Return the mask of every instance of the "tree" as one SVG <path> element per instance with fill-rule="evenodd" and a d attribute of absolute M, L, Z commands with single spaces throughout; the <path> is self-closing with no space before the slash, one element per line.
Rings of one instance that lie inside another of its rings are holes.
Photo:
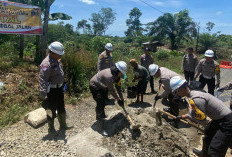
<path fill-rule="evenodd" d="M 126 23 L 128 27 L 127 31 L 125 33 L 126 36 L 130 36 L 134 37 L 141 36 L 142 34 L 143 28 L 141 27 L 142 25 L 139 19 L 142 14 L 140 10 L 139 9 L 135 7 L 135 8 L 132 9 L 129 14 L 129 19 L 126 20 Z"/>
<path fill-rule="evenodd" d="M 166 13 L 162 16 L 161 16 L 155 21 L 149 24 L 152 26 L 148 27 L 150 29 L 149 34 L 151 36 L 153 35 L 163 39 L 166 38 L 167 38 L 170 40 L 171 44 L 171 48 L 172 50 L 177 49 L 178 46 L 182 40 L 186 40 L 191 39 L 191 36 L 196 35 L 196 25 L 189 16 L 189 13 L 186 9 L 174 14 Z"/>
<path fill-rule="evenodd" d="M 77 29 L 82 29 L 84 34 L 90 34 L 91 32 L 91 25 L 87 23 L 87 20 L 83 20 L 85 19 L 82 20 L 77 23 Z"/>
<path fill-rule="evenodd" d="M 206 29 L 209 31 L 207 32 L 211 32 L 211 31 L 215 25 L 213 22 L 209 22 L 207 23 L 206 24 Z"/>
<path fill-rule="evenodd" d="M 98 12 L 100 13 L 92 13 L 90 20 L 90 22 L 91 20 L 93 24 L 92 26 L 94 35 L 102 35 L 106 33 L 104 32 L 108 29 L 109 25 L 113 24 L 113 23 L 116 19 L 115 15 L 116 13 L 110 8 L 103 8 Z"/>

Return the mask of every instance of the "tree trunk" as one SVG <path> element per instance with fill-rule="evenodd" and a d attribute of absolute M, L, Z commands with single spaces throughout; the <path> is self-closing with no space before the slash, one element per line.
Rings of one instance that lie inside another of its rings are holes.
<path fill-rule="evenodd" d="M 45 3 L 45 9 L 44 22 L 43 29 L 42 44 L 41 42 L 42 46 L 42 59 L 46 57 L 47 40 L 48 24 L 49 18 L 50 4 L 50 0 L 46 0 Z"/>
<path fill-rule="evenodd" d="M 40 43 L 41 43 L 40 38 L 41 40 L 40 35 L 36 35 L 36 43 L 35 41 L 36 47 L 36 51 L 34 61 L 36 64 L 40 64 L 42 60 L 41 46 Z"/>
<path fill-rule="evenodd" d="M 200 27 L 198 27 L 197 33 L 197 37 L 196 41 L 197 39 L 196 44 L 196 50 L 194 51 L 198 52 L 198 48 L 199 38 L 199 31 Z"/>
<path fill-rule="evenodd" d="M 22 34 L 20 34 L 20 47 L 19 58 L 23 59 L 21 58 L 23 58 L 24 44 L 24 35 Z"/>

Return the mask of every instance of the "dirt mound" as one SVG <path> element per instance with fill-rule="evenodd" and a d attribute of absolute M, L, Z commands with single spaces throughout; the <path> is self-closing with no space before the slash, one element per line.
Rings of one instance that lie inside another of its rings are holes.
<path fill-rule="evenodd" d="M 189 156 L 189 148 L 190 146 L 189 141 L 185 135 L 165 122 L 164 121 L 162 126 L 156 126 L 155 118 L 150 117 L 149 109 L 145 109 L 135 110 L 131 109 L 130 113 L 132 117 L 136 117 L 136 123 L 141 125 L 140 129 L 134 131 L 130 129 L 130 125 L 123 113 L 119 110 L 110 112 L 109 118 L 106 121 L 105 125 L 105 129 L 109 134 L 110 137 L 104 137 L 97 133 L 97 124 L 95 123 L 91 126 L 92 130 L 88 129 L 68 139 L 68 143 L 73 150 L 77 153 L 82 156 L 90 156 L 92 152 L 98 153 L 97 156 L 177 156 Z M 80 151 L 80 149 L 85 143 L 88 145 L 88 149 L 91 149 L 91 151 Z"/>

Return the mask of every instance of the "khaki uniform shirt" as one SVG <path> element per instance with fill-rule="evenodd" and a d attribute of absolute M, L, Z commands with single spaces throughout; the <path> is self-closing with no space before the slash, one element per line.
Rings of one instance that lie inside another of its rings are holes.
<path fill-rule="evenodd" d="M 213 120 L 217 120 L 222 118 L 226 116 L 232 112 L 222 101 L 208 93 L 206 93 L 198 91 L 191 91 L 190 94 L 191 99 L 195 100 L 194 101 L 196 106 L 207 116 Z"/>
<path fill-rule="evenodd" d="M 96 89 L 97 90 L 104 89 L 108 89 L 109 91 L 115 99 L 119 99 L 119 96 L 121 100 L 123 100 L 123 96 L 121 91 L 121 87 L 118 85 L 117 84 L 114 79 L 113 74 L 112 76 L 110 68 L 106 68 L 108 69 L 105 69 L 101 71 L 100 71 L 95 75 L 91 78 L 90 82 L 90 86 Z M 117 96 L 116 91 L 117 90 L 118 95 Z M 116 90 L 115 89 L 114 86 L 115 84 Z"/>
<path fill-rule="evenodd" d="M 217 80 L 217 82 L 220 83 L 220 68 L 218 63 L 214 60 L 213 60 L 210 62 L 206 62 L 206 61 L 205 57 L 204 59 L 201 59 L 196 68 L 195 74 L 194 78 L 196 79 L 200 74 L 200 73 L 202 74 L 204 78 L 209 79 L 214 78 L 216 74 Z"/>
<path fill-rule="evenodd" d="M 56 85 L 60 85 L 63 84 L 64 80 L 64 74 L 62 64 L 60 61 L 54 60 L 48 55 L 42 62 L 40 65 L 39 80 L 40 87 L 39 85 L 40 92 L 40 96 L 43 98 L 46 98 L 48 90 L 50 84 Z"/>
<path fill-rule="evenodd" d="M 172 90 L 170 86 L 170 79 L 175 76 L 180 76 L 182 79 L 183 77 L 178 74 L 175 72 L 168 69 L 164 67 L 160 67 L 159 70 L 160 68 L 161 74 L 160 79 L 165 88 L 165 90 L 160 96 L 163 98 L 169 94 L 172 93 Z"/>
<path fill-rule="evenodd" d="M 149 65 L 153 64 L 154 59 L 152 55 L 148 54 L 150 55 L 146 55 L 144 54 L 140 56 L 140 62 L 142 66 L 143 66 L 148 70 L 149 69 Z"/>
<path fill-rule="evenodd" d="M 190 72 L 195 72 L 195 69 L 198 63 L 198 60 L 196 55 L 194 54 L 186 54 L 183 56 L 182 63 L 182 67 L 181 65 L 182 70 Z"/>
<path fill-rule="evenodd" d="M 98 66 L 97 64 L 98 71 L 99 71 L 103 70 L 107 68 L 110 68 L 114 65 L 111 52 L 108 56 L 106 52 L 107 51 L 103 51 L 99 56 L 98 61 Z"/>
<path fill-rule="evenodd" d="M 141 78 L 139 80 L 143 81 L 144 82 L 149 81 L 150 78 L 148 70 L 144 67 L 140 65 L 137 66 L 139 67 L 135 69 L 135 67 L 133 70 L 135 74 L 135 78 Z"/>

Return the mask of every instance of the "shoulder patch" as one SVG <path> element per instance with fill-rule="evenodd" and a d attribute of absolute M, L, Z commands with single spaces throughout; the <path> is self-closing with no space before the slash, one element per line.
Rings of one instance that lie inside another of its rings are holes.
<path fill-rule="evenodd" d="M 102 59 L 104 57 L 101 53 L 99 56 L 99 59 Z"/>
<path fill-rule="evenodd" d="M 45 72 L 48 68 L 49 67 L 45 65 L 44 67 L 43 65 L 41 69 Z"/>

